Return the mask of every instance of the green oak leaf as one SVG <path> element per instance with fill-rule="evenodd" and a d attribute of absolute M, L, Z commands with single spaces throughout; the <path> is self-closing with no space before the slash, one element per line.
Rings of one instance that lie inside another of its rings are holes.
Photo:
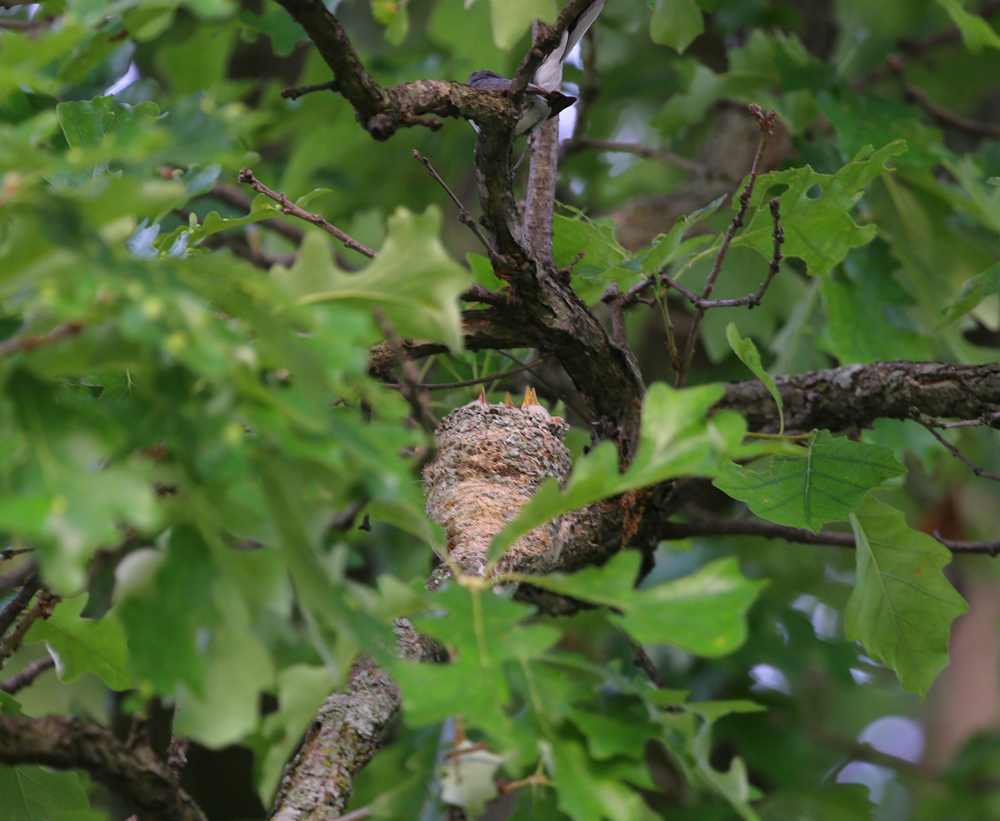
<path fill-rule="evenodd" d="M 446 342 L 453 350 L 460 351 L 463 347 L 458 296 L 474 282 L 469 273 L 448 255 L 438 236 L 440 229 L 440 210 L 430 206 L 422 216 L 401 208 L 388 220 L 388 232 L 378 257 L 360 272 L 348 273 L 340 270 L 333 261 L 326 238 L 314 232 L 307 236 L 291 269 L 276 267 L 274 274 L 301 304 L 331 303 L 337 302 L 371 311 L 382 311 L 400 336 Z"/>
<path fill-rule="evenodd" d="M 750 338 L 741 338 L 735 324 L 731 321 L 726 327 L 726 336 L 732 349 L 737 356 L 760 380 L 774 399 L 778 409 L 780 421 L 779 435 L 783 434 L 784 430 L 783 403 L 782 397 L 776 386 L 774 380 L 763 367 L 757 348 Z"/>
<path fill-rule="evenodd" d="M 958 298 L 950 304 L 939 310 L 945 317 L 939 326 L 938 331 L 976 308 L 986 297 L 1000 293 L 1000 262 L 991 266 L 980 274 L 972 277 L 965 282 Z"/>
<path fill-rule="evenodd" d="M 895 458 L 891 449 L 875 445 L 854 442 L 845 438 L 835 438 L 827 431 L 822 431 L 804 442 L 793 455 L 782 454 L 768 457 L 758 469 L 732 464 L 727 465 L 713 483 L 730 497 L 746 502 L 756 515 L 779 524 L 817 530 L 826 522 L 843 520 L 860 505 L 869 490 L 879 486 L 887 479 L 905 473 L 905 469 Z"/>
<path fill-rule="evenodd" d="M 563 492 L 553 478 L 544 481 L 533 498 L 492 542 L 489 557 L 496 557 L 525 533 L 557 516 L 629 490 L 650 486 L 677 476 L 713 476 L 720 471 L 724 460 L 741 455 L 745 458 L 761 445 L 745 446 L 741 444 L 746 431 L 745 421 L 737 413 L 723 412 L 708 417 L 708 410 L 722 397 L 723 385 L 710 385 L 678 390 L 661 383 L 654 383 L 649 389 L 643 403 L 639 446 L 633 462 L 624 474 L 619 474 L 617 451 L 611 442 L 602 443 L 584 458 L 578 459 Z"/>
<path fill-rule="evenodd" d="M 45 642 L 56 663 L 56 672 L 61 682 L 70 683 L 86 672 L 97 673 L 110 688 L 120 691 L 128 689 L 133 685 L 129 667 L 129 656 L 125 631 L 115 611 L 111 610 L 98 620 L 80 617 L 87 601 L 86 595 L 61 601 L 47 620 L 38 620 L 32 626 L 25 639 L 26 643 Z"/>
<path fill-rule="evenodd" d="M 743 576 L 735 558 L 721 559 L 710 563 L 694 574 L 639 590 L 634 588 L 641 558 L 636 552 L 622 552 L 601 568 L 587 568 L 571 575 L 554 574 L 532 578 L 532 584 L 565 595 L 616 609 L 608 619 L 619 625 L 641 643 L 670 644 L 702 657 L 716 657 L 732 652 L 744 642 L 747 634 L 745 614 L 767 583 L 763 581 L 752 581 Z"/>
<path fill-rule="evenodd" d="M 784 187 L 783 193 L 776 195 L 781 205 L 781 224 L 785 235 L 784 254 L 801 258 L 806 264 L 810 274 L 816 276 L 825 274 L 844 259 L 850 249 L 867 244 L 875 237 L 875 225 L 857 225 L 850 213 L 868 183 L 888 170 L 885 165 L 887 159 L 907 151 L 904 140 L 897 140 L 876 151 L 867 145 L 852 160 L 833 175 L 818 173 L 809 166 L 768 173 L 757 179 L 750 205 L 752 214 L 746 223 L 746 230 L 733 241 L 734 245 L 749 245 L 769 260 L 773 252 L 773 223 L 768 204 L 775 186 Z M 817 185 L 822 190 L 818 197 L 809 196 Z M 738 199 L 734 198 L 734 210 L 739 207 Z"/>
<path fill-rule="evenodd" d="M 584 740 L 566 727 L 554 740 L 551 748 L 552 774 L 558 794 L 558 807 L 575 821 L 598 821 L 603 818 L 612 821 L 646 821 L 657 817 L 644 803 L 639 793 L 628 784 L 649 788 L 652 783 L 645 764 L 631 758 L 619 757 L 598 761 L 588 756 Z"/>
<path fill-rule="evenodd" d="M 656 0 L 650 24 L 650 36 L 654 43 L 674 48 L 678 53 L 682 53 L 692 41 L 704 31 L 704 24 L 702 10 L 696 0 Z"/>
<path fill-rule="evenodd" d="M 13 767 L 0 766 L 0 804 L 4 821 L 51 821 L 62 813 L 85 810 L 90 806 L 87 796 L 80 784 L 78 775 L 74 772 L 51 772 L 39 766 L 21 765 Z"/>
<path fill-rule="evenodd" d="M 952 621 L 969 607 L 944 576 L 943 569 L 952 560 L 951 552 L 933 537 L 907 527 L 902 512 L 869 496 L 850 518 L 857 545 L 857 578 L 845 612 L 845 631 L 847 638 L 860 641 L 869 656 L 895 670 L 905 690 L 925 696 L 938 673 L 948 664 L 948 640 Z"/>
<path fill-rule="evenodd" d="M 987 20 L 982 16 L 972 13 L 965 9 L 959 0 L 937 0 L 938 4 L 946 11 L 961 33 L 964 44 L 972 54 L 978 54 L 984 46 L 1000 49 L 1000 37 Z"/>

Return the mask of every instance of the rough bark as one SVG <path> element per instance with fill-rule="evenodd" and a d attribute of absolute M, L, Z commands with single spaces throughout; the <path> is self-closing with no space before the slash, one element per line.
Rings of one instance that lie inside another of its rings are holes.
<path fill-rule="evenodd" d="M 145 821 L 207 821 L 200 809 L 184 791 L 176 788 L 166 765 L 147 748 L 131 749 L 105 729 L 77 718 L 51 715 L 36 719 L 0 714 L 0 763 L 12 765 L 30 763 L 61 769 L 80 769 L 131 804 Z"/>
<path fill-rule="evenodd" d="M 367 764 L 378 747 L 382 732 L 399 707 L 400 694 L 393 680 L 368 657 L 360 657 L 351 669 L 346 693 L 335 693 L 327 698 L 317 714 L 298 753 L 286 770 L 272 809 L 272 821 L 331 821 L 342 815 L 350 798 L 354 775 Z"/>
<path fill-rule="evenodd" d="M 807 431 L 818 428 L 836 431 L 868 427 L 878 418 L 907 419 L 912 417 L 912 407 L 927 416 L 973 419 L 1000 409 L 1000 364 L 960 365 L 936 362 L 889 361 L 862 365 L 851 365 L 793 376 L 776 377 L 775 381 L 783 399 L 787 431 Z M 715 408 L 734 410 L 745 416 L 752 431 L 765 431 L 778 428 L 778 413 L 773 399 L 759 380 L 728 384 L 725 396 Z"/>

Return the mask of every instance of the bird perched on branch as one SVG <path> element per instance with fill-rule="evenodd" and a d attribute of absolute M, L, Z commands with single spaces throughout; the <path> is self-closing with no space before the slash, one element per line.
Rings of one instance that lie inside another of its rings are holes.
<path fill-rule="evenodd" d="M 563 32 L 560 44 L 547 56 L 526 87 L 522 109 L 515 131 L 515 138 L 531 133 L 542 124 L 573 104 L 577 98 L 563 94 L 559 90 L 561 85 L 563 64 L 573 49 L 603 10 L 605 0 L 596 0 Z M 477 89 L 497 91 L 506 93 L 510 91 L 512 81 L 491 71 L 477 70 L 470 75 L 467 84 Z"/>

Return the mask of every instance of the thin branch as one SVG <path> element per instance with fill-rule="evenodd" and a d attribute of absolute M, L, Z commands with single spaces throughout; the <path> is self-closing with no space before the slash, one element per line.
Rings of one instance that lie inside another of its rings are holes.
<path fill-rule="evenodd" d="M 29 611 L 24 614 L 14 629 L 0 641 L 0 669 L 6 662 L 21 645 L 28 630 L 34 622 L 40 618 L 48 619 L 60 598 L 43 589 L 39 593 L 35 603 Z"/>
<path fill-rule="evenodd" d="M 707 278 L 701 295 L 702 299 L 708 299 L 711 295 L 732 239 L 737 229 L 743 225 L 744 218 L 750 201 L 762 158 L 773 132 L 776 114 L 773 110 L 765 114 L 757 104 L 752 104 L 748 107 L 758 121 L 761 134 L 759 143 L 745 187 L 739 198 L 740 205 L 726 233 Z M 705 313 L 705 308 L 697 308 L 692 322 L 682 362 L 675 381 L 676 388 L 683 387 L 693 358 L 699 328 Z"/>
<path fill-rule="evenodd" d="M 988 413 L 976 419 L 969 419 L 950 422 L 946 422 L 930 417 L 923 417 L 922 422 L 925 426 L 941 429 L 948 429 L 962 427 L 972 427 L 981 426 L 996 427 L 996 422 L 1000 421 L 1000 412 Z"/>
<path fill-rule="evenodd" d="M 55 660 L 51 655 L 47 655 L 28 664 L 24 669 L 8 678 L 0 684 L 0 691 L 12 695 L 30 685 L 39 675 L 55 666 Z"/>
<path fill-rule="evenodd" d="M 9 765 L 31 763 L 61 769 L 83 769 L 93 780 L 102 784 L 140 811 L 141 817 L 166 821 L 206 821 L 204 814 L 186 792 L 175 789 L 168 769 L 149 748 L 133 750 L 117 739 L 108 730 L 75 717 L 49 715 L 36 719 L 0 714 L 0 762 Z"/>
<path fill-rule="evenodd" d="M 33 571 L 26 579 L 18 592 L 0 610 L 0 637 L 3 637 L 23 610 L 27 607 L 35 594 L 41 586 Z"/>
<path fill-rule="evenodd" d="M 279 204 L 282 211 L 319 227 L 342 242 L 346 247 L 356 251 L 372 260 L 377 256 L 376 252 L 351 237 L 330 223 L 320 215 L 308 212 L 292 203 L 285 194 L 278 194 L 257 180 L 250 169 L 244 168 L 239 172 L 238 179 L 240 183 L 249 184 L 254 190 L 267 196 Z"/>
<path fill-rule="evenodd" d="M 936 430 L 934 425 L 925 422 L 918 409 L 911 409 L 913 419 L 919 423 L 928 430 L 941 445 L 945 447 L 952 456 L 959 459 L 978 477 L 1000 482 L 1000 475 L 986 470 L 976 465 L 971 461 L 954 446 L 950 443 Z"/>
<path fill-rule="evenodd" d="M 470 229 L 492 257 L 495 253 L 491 245 L 470 213 L 435 170 L 430 161 L 414 149 L 412 153 L 413 157 L 423 164 L 432 178 L 438 182 L 455 204 L 458 210 L 458 219 Z"/>
<path fill-rule="evenodd" d="M 81 332 L 85 326 L 82 322 L 68 322 L 60 325 L 45 335 L 18 336 L 10 339 L 0 345 L 0 358 L 17 352 L 30 351 L 39 346 L 54 343 L 75 335 Z"/>
<path fill-rule="evenodd" d="M 708 170 L 703 164 L 690 160 L 668 151 L 639 144 L 608 140 L 603 140 L 586 137 L 574 137 L 571 145 L 573 150 L 588 148 L 611 152 L 629 153 L 646 158 L 658 160 L 675 166 L 690 173 L 700 176 L 708 176 Z"/>
<path fill-rule="evenodd" d="M 204 196 L 212 197 L 244 212 L 249 212 L 252 207 L 252 199 L 236 186 L 226 183 L 217 182 Z M 303 231 L 285 221 L 278 218 L 270 218 L 261 221 L 257 224 L 272 230 L 297 245 L 301 244 L 304 238 Z"/>
<path fill-rule="evenodd" d="M 18 31 L 30 31 L 45 27 L 51 24 L 55 18 L 51 17 L 41 17 L 29 20 L 23 20 L 7 18 L 0 18 L 0 30 L 4 29 Z"/>
<path fill-rule="evenodd" d="M 700 519 L 694 522 L 684 522 L 668 521 L 661 524 L 656 531 L 662 540 L 675 540 L 705 536 L 738 535 L 755 536 L 767 539 L 779 538 L 791 542 L 852 549 L 856 546 L 854 534 L 828 531 L 814 532 L 805 528 L 792 527 L 759 520 Z M 935 532 L 930 535 L 954 553 L 983 554 L 995 557 L 1000 553 L 1000 541 L 963 541 L 944 539 Z"/>
<path fill-rule="evenodd" d="M 893 56 L 903 65 L 922 56 L 928 51 L 939 46 L 961 42 L 962 34 L 958 27 L 954 26 L 916 40 L 899 40 L 897 44 L 901 53 Z M 854 81 L 852 87 L 858 91 L 862 91 L 875 83 L 887 78 L 896 71 L 886 62 Z M 1000 0 L 989 0 L 982 4 L 976 13 L 981 17 L 988 18 L 1000 9 Z"/>
<path fill-rule="evenodd" d="M 713 308 L 726 307 L 746 307 L 751 309 L 760 305 L 764 294 L 774 277 L 780 270 L 781 261 L 784 257 L 781 247 L 785 241 L 783 229 L 780 225 L 780 201 L 774 197 L 769 203 L 774 226 L 773 233 L 773 254 L 768 266 L 767 275 L 756 292 L 740 298 L 709 300 L 700 296 L 665 274 L 661 274 L 661 281 L 681 294 L 696 307 L 705 311 Z M 639 283 L 644 287 L 649 283 Z"/>
<path fill-rule="evenodd" d="M 329 90 L 335 92 L 340 92 L 340 87 L 338 81 L 334 80 L 321 83 L 297 87 L 285 88 L 280 95 L 283 99 L 295 100 L 309 93 L 318 91 Z"/>
<path fill-rule="evenodd" d="M 16 556 L 29 553 L 34 552 L 35 548 L 31 547 L 16 548 L 12 547 L 7 547 L 0 550 L 0 560 L 7 561 L 11 560 Z"/>
<path fill-rule="evenodd" d="M 426 390 L 434 390 L 455 389 L 493 382 L 526 370 L 530 370 L 546 361 L 545 357 L 540 357 L 532 362 L 512 369 L 485 377 L 458 382 L 444 383 L 417 383 L 414 387 Z M 383 387 L 395 390 L 403 390 L 405 386 L 389 383 L 382 383 Z"/>
<path fill-rule="evenodd" d="M 923 90 L 908 81 L 903 74 L 903 63 L 898 55 L 891 54 L 886 57 L 886 62 L 891 70 L 897 77 L 907 97 L 918 103 L 935 119 L 945 124 L 979 136 L 1000 137 L 1000 125 L 980 122 L 963 116 L 946 108 L 931 100 Z"/>

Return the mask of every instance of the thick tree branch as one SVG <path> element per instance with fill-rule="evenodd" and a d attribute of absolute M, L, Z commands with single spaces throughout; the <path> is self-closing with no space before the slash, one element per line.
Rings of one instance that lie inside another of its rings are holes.
<path fill-rule="evenodd" d="M 339 92 L 350 102 L 362 127 L 378 140 L 386 140 L 400 128 L 421 125 L 437 130 L 441 125 L 440 120 L 424 116 L 473 118 L 481 124 L 509 122 L 512 129 L 515 119 L 515 111 L 511 101 L 502 95 L 478 91 L 463 83 L 423 80 L 388 88 L 380 87 L 363 66 L 339 20 L 329 11 L 321 0 L 277 0 L 305 30 L 334 74 Z"/>
<path fill-rule="evenodd" d="M 286 771 L 272 810 L 272 821 L 333 821 L 341 816 L 351 795 L 354 775 L 367 764 L 378 747 L 382 731 L 399 707 L 400 693 L 390 677 L 367 657 L 360 657 L 352 668 L 346 693 L 335 693 L 326 700 L 315 718 L 297 755 Z"/>
<path fill-rule="evenodd" d="M 912 419 L 911 407 L 928 416 L 972 419 L 996 412 L 1000 407 L 1000 364 L 962 365 L 934 362 L 889 361 L 863 365 L 851 365 L 793 376 L 778 376 L 775 380 L 784 402 L 787 431 L 808 431 L 816 428 L 836 431 L 869 426 L 877 418 Z M 761 381 L 751 380 L 728 385 L 724 397 L 715 408 L 735 410 L 745 416 L 752 431 L 778 430 L 778 416 L 776 406 Z"/>
<path fill-rule="evenodd" d="M 103 728 L 77 718 L 51 715 L 36 719 L 0 714 L 0 762 L 9 765 L 30 763 L 61 769 L 80 769 L 131 804 L 145 821 L 206 821 L 202 811 L 184 791 L 175 789 L 169 770 L 148 748 L 131 749 Z"/>

